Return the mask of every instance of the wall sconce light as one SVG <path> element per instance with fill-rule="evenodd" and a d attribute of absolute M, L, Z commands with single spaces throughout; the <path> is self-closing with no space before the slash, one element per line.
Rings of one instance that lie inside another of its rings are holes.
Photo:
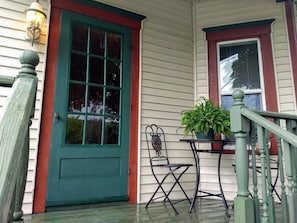
<path fill-rule="evenodd" d="M 36 0 L 36 2 L 31 3 L 29 9 L 25 10 L 26 20 L 27 25 L 26 36 L 27 39 L 31 40 L 33 46 L 34 41 L 36 41 L 40 39 L 40 37 L 41 29 L 44 23 L 46 18 L 46 14 L 43 11 L 42 7 L 39 2 L 39 0 Z"/>

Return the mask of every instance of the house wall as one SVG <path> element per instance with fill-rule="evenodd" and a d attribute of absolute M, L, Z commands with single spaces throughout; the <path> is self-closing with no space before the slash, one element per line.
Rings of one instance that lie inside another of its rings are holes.
<path fill-rule="evenodd" d="M 275 72 L 276 86 L 278 97 L 276 98 L 280 112 L 284 112 L 296 114 L 296 103 L 294 95 L 293 77 L 292 74 L 290 53 L 289 50 L 284 3 L 278 3 L 274 0 L 247 0 L 243 1 L 233 0 L 201 0 L 196 3 L 194 9 L 195 13 L 194 23 L 195 31 L 195 45 L 196 67 L 195 65 L 196 75 L 195 79 L 196 81 L 196 97 L 203 96 L 208 97 L 209 87 L 211 91 L 212 86 L 208 86 L 208 67 L 207 42 L 205 32 L 202 31 L 202 28 L 227 25 L 274 18 L 275 22 L 272 25 L 272 30 L 271 37 L 272 41 Z M 232 165 L 235 164 L 234 155 L 223 155 L 222 166 L 222 177 L 223 187 L 227 199 L 234 199 L 236 189 L 236 182 Z M 202 188 L 214 188 L 213 179 L 215 179 L 215 172 L 216 164 L 210 156 L 206 156 L 201 162 L 207 164 L 207 167 L 202 169 Z"/>
<path fill-rule="evenodd" d="M 180 117 L 181 111 L 193 105 L 193 60 L 192 7 L 191 1 L 177 0 L 165 1 L 153 0 L 149 1 L 141 0 L 130 0 L 124 1 L 112 0 L 98 1 L 144 15 L 146 19 L 143 23 L 141 46 L 141 62 L 140 85 L 141 94 L 140 115 L 139 172 L 139 202 L 146 202 L 151 195 L 156 185 L 151 175 L 143 132 L 146 125 L 153 123 L 161 125 L 167 133 L 167 138 L 170 154 L 175 161 L 194 162 L 191 153 L 186 144 L 177 142 L 183 136 L 183 131 L 176 131 L 180 124 Z M 30 42 L 24 41 L 25 19 L 24 10 L 28 8 L 32 1 L 12 0 L 0 0 L 0 74 L 16 76 L 20 68 L 18 57 L 25 49 L 37 51 L 40 57 L 40 63 L 37 67 L 37 71 L 39 80 L 36 104 L 36 109 L 30 133 L 30 155 L 27 184 L 25 194 L 23 208 L 24 213 L 31 213 L 34 193 L 36 161 L 40 123 L 46 54 L 46 43 L 48 35 L 47 26 L 43 29 L 41 43 L 32 47 Z M 192 191 L 194 187 L 194 168 L 184 179 L 188 182 L 186 186 Z M 2 88 L 0 92 L 0 109 L 9 93 L 9 89 Z M 41 5 L 48 16 L 48 0 L 40 0 Z"/>
<path fill-rule="evenodd" d="M 29 8 L 31 1 L 27 0 L 26 1 L 20 0 L 1 0 L 0 5 L 0 75 L 12 76 L 16 76 L 20 70 L 21 66 L 19 61 L 19 57 L 24 50 L 33 50 L 37 52 L 40 58 L 40 62 L 36 68 L 38 78 L 38 82 L 35 113 L 30 131 L 30 146 L 29 163 L 26 187 L 23 205 L 23 209 L 24 213 L 32 213 L 32 207 L 35 179 L 36 160 L 38 147 L 38 141 L 40 121 L 41 110 L 43 89 L 44 73 L 45 60 L 46 42 L 47 25 L 43 26 L 42 36 L 39 44 L 35 44 L 32 48 L 31 43 L 25 40 L 25 15 L 24 13 L 25 9 Z M 10 92 L 10 88 L 2 88 L 0 90 L 0 110 Z M 48 3 L 44 0 L 39 1 L 42 5 L 45 13 L 47 14 Z"/>
<path fill-rule="evenodd" d="M 141 51 L 140 96 L 140 117 L 139 174 L 139 202 L 147 202 L 155 189 L 156 185 L 152 176 L 149 164 L 147 148 L 145 140 L 144 131 L 145 126 L 149 124 L 155 123 L 163 127 L 166 133 L 167 141 L 170 148 L 170 156 L 176 161 L 189 162 L 193 162 L 192 154 L 187 144 L 179 143 L 178 140 L 183 137 L 183 130 L 176 131 L 180 125 L 181 111 L 193 106 L 193 60 L 192 7 L 191 1 L 184 1 L 176 0 L 168 1 L 150 0 L 152 1 L 138 0 L 121 1 L 115 0 L 101 0 L 100 2 L 118 7 L 144 15 L 146 18 L 143 23 L 141 46 Z M 185 187 L 189 188 L 190 194 L 194 189 L 194 169 L 193 167 L 185 177 Z M 176 193 L 177 198 L 181 193 Z"/>
<path fill-rule="evenodd" d="M 182 129 L 177 130 L 180 124 L 181 111 L 192 107 L 194 99 L 193 91 L 196 98 L 202 95 L 208 96 L 207 42 L 202 28 L 271 18 L 275 18 L 272 28 L 273 53 L 275 65 L 275 73 L 278 96 L 277 100 L 280 112 L 288 112 L 295 113 L 296 104 L 294 94 L 286 25 L 283 3 L 277 3 L 273 0 L 247 0 L 243 1 L 233 0 L 201 0 L 194 3 L 194 20 L 192 20 L 192 4 L 190 0 L 173 0 L 169 1 L 151 0 L 98 0 L 98 1 L 144 15 L 146 18 L 143 23 L 141 45 L 140 103 L 139 182 L 139 202 L 147 202 L 155 187 L 149 166 L 144 134 L 144 129 L 147 124 L 155 123 L 161 125 L 167 133 L 167 139 L 173 161 L 194 162 L 188 145 L 177 142 L 183 135 Z M 24 40 L 25 22 L 24 10 L 30 5 L 31 1 L 13 0 L 0 0 L 0 74 L 16 76 L 19 71 L 20 65 L 17 57 L 26 49 L 36 50 L 40 57 L 40 63 L 37 67 L 37 71 L 39 80 L 35 114 L 30 133 L 30 155 L 27 184 L 25 194 L 23 209 L 25 213 L 31 213 L 35 180 L 36 159 L 38 148 L 38 139 L 40 122 L 46 54 L 47 24 L 42 31 L 43 35 L 40 44 L 35 44 L 32 48 L 31 43 Z M 202 154 L 201 158 L 202 187 L 218 192 L 216 170 L 216 155 L 210 156 Z M 233 199 L 236 191 L 236 182 L 232 165 L 234 161 L 234 155 L 224 155 L 222 165 L 222 180 L 227 199 Z M 184 178 L 185 187 L 189 193 L 193 192 L 195 176 L 193 167 Z M 9 93 L 9 89 L 0 88 L 0 111 L 6 97 Z M 48 4 L 46 0 L 39 0 L 47 14 Z M 193 68 L 194 70 L 195 78 L 193 83 Z M 195 48 L 193 50 L 193 36 Z M 177 198 L 181 193 L 176 193 Z"/>

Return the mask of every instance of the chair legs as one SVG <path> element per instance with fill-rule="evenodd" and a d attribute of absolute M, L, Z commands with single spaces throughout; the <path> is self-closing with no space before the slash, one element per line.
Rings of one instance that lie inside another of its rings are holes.
<path fill-rule="evenodd" d="M 158 184 L 158 186 L 157 188 L 146 205 L 145 207 L 148 208 L 148 207 L 152 201 L 158 199 L 162 197 L 164 197 L 163 202 L 164 202 L 168 201 L 170 205 L 173 209 L 176 215 L 178 215 L 178 212 L 174 206 L 173 202 L 169 199 L 169 196 L 173 190 L 176 185 L 180 185 L 179 186 L 189 203 L 191 203 L 190 199 L 181 185 L 179 181 L 183 174 L 187 171 L 190 166 L 177 166 L 173 167 L 169 167 L 170 171 L 165 175 L 161 181 L 159 180 L 153 170 L 153 175 L 156 180 Z M 164 183 L 168 176 L 169 176 L 172 175 L 174 179 L 174 183 L 173 184 L 168 192 L 166 192 L 162 185 Z M 180 173 L 179 173 L 177 177 L 175 171 L 176 171 L 182 167 L 186 168 Z M 160 188 L 164 195 L 163 196 L 155 197 Z"/>

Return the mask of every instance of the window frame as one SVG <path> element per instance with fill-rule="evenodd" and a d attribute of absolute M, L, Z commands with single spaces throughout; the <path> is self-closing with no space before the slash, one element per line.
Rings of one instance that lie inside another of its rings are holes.
<path fill-rule="evenodd" d="M 245 39 L 250 39 L 255 38 L 259 39 L 260 44 L 259 48 L 261 52 L 260 56 L 262 61 L 263 81 L 265 99 L 266 109 L 268 111 L 278 112 L 277 96 L 276 89 L 276 85 L 274 67 L 273 54 L 271 36 L 271 25 L 275 19 L 269 19 L 263 20 L 250 22 L 205 28 L 201 29 L 206 33 L 206 38 L 208 45 L 208 73 L 209 97 L 217 106 L 220 102 L 219 96 L 218 73 L 218 54 L 217 52 L 218 48 L 217 46 L 218 42 L 229 41 L 233 41 Z M 272 142 L 271 154 L 277 154 L 276 143 Z M 224 152 L 227 153 L 234 154 L 235 151 L 232 150 Z"/>
<path fill-rule="evenodd" d="M 265 87 L 263 69 L 262 57 L 261 48 L 261 44 L 259 38 L 245 38 L 247 39 L 242 39 L 226 41 L 221 41 L 217 42 L 217 57 L 218 77 L 218 88 L 219 100 L 219 104 L 222 104 L 221 99 L 223 95 L 232 95 L 232 91 L 224 91 L 222 94 L 221 87 L 221 83 L 220 78 L 221 80 L 220 71 L 220 47 L 226 45 L 231 44 L 229 45 L 235 44 L 244 45 L 244 43 L 253 42 L 257 42 L 258 60 L 259 72 L 260 86 L 262 86 L 258 89 L 242 89 L 245 93 L 246 94 L 253 94 L 257 93 L 261 94 L 262 107 L 261 108 L 262 110 L 266 110 L 265 90 L 264 92 Z"/>

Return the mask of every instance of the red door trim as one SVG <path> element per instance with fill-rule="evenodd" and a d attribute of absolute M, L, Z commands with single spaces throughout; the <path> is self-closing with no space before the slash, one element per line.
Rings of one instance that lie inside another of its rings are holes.
<path fill-rule="evenodd" d="M 100 10 L 100 17 L 97 10 L 81 4 L 75 3 L 69 0 L 59 1 L 61 0 L 52 0 L 52 2 L 48 48 L 47 64 L 45 72 L 45 78 L 42 113 L 41 118 L 41 122 L 40 139 L 38 149 L 35 188 L 33 204 L 33 213 L 40 213 L 45 212 L 45 207 L 47 188 L 48 170 L 50 150 L 53 114 L 57 65 L 58 61 L 58 46 L 60 34 L 61 14 L 62 8 L 76 12 L 81 14 L 86 13 L 86 15 L 91 16 L 111 22 L 130 27 L 132 30 L 132 46 L 131 83 L 131 103 L 132 107 L 130 115 L 130 144 L 129 165 L 130 173 L 128 179 L 128 187 L 129 203 L 136 203 L 138 193 L 137 188 L 138 166 L 138 113 L 139 103 L 138 104 L 139 93 L 139 30 L 141 26 L 141 21 L 137 21 L 104 11 Z"/>

